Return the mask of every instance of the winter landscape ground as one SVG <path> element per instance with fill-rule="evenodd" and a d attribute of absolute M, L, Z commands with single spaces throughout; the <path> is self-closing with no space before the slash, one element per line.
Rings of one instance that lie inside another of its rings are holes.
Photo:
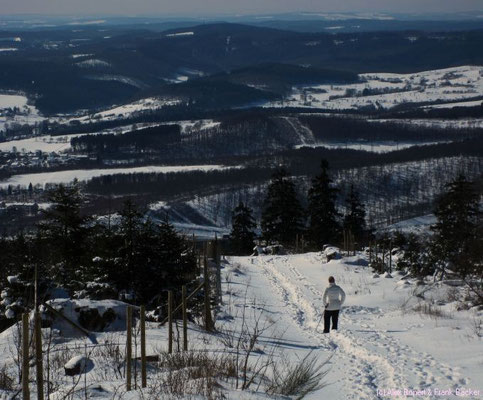
<path fill-rule="evenodd" d="M 191 323 L 188 332 L 191 351 L 216 358 L 246 357 L 246 347 L 236 345 L 242 332 L 246 330 L 251 335 L 258 331 L 255 347 L 249 358 L 251 376 L 259 365 L 261 372 L 244 391 L 234 377 L 220 378 L 211 398 L 250 399 L 264 399 L 273 366 L 295 365 L 302 360 L 316 359 L 325 373 L 321 379 L 322 387 L 305 397 L 309 399 L 332 398 L 336 399 L 441 398 L 480 398 L 483 391 L 481 379 L 481 330 L 482 312 L 474 310 L 461 311 L 454 292 L 465 291 L 456 281 L 434 282 L 429 276 L 422 285 L 402 271 L 379 276 L 369 268 L 367 254 L 360 253 L 327 262 L 325 254 L 320 252 L 281 256 L 229 257 L 223 263 L 223 304 L 216 312 L 216 333 L 203 333 L 199 326 Z M 87 392 L 90 398 L 178 398 L 174 393 L 166 394 L 155 383 L 170 372 L 153 364 L 149 368 L 147 389 L 126 393 L 122 370 L 122 356 L 124 352 L 125 332 L 115 332 L 124 326 L 124 303 L 105 300 L 99 308 L 114 308 L 119 318 L 110 327 L 111 332 L 92 334 L 97 344 L 88 339 L 76 339 L 75 330 L 58 320 L 50 350 L 53 359 L 57 351 L 61 353 L 51 372 L 57 391 L 51 398 L 84 398 Z M 348 295 L 342 310 L 339 330 L 324 334 L 322 296 L 331 274 Z M 167 327 L 152 323 L 147 328 L 148 355 L 162 355 L 167 351 Z M 80 379 L 63 376 L 62 360 L 88 354 L 94 363 L 85 376 Z M 16 327 L 1 333 L 0 343 L 4 361 L 9 370 L 15 370 Z M 59 299 L 50 304 L 63 304 L 64 313 L 76 319 L 72 307 L 83 305 L 81 299 L 73 302 Z M 115 362 L 114 356 L 102 347 L 114 346 L 121 355 Z M 196 391 L 196 381 L 192 381 L 187 388 Z M 193 393 L 180 398 L 198 398 Z M 270 398 L 292 398 L 273 394 Z"/>

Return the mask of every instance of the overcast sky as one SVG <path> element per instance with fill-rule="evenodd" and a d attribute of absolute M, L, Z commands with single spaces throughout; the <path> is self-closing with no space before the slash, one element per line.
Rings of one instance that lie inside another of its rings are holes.
<path fill-rule="evenodd" d="M 375 12 L 414 13 L 449 13 L 471 11 L 483 11 L 483 0 L 0 0 L 0 15 L 15 14 L 73 15 L 92 15 L 99 14 L 122 15 L 149 15 L 153 16 L 172 15 L 198 16 L 203 15 L 274 13 L 309 11 L 314 12 Z"/>

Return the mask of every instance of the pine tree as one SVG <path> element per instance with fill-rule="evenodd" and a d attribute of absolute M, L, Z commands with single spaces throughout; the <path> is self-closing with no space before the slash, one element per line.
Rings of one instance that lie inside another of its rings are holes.
<path fill-rule="evenodd" d="M 329 166 L 327 160 L 322 160 L 321 165 L 321 173 L 312 180 L 312 185 L 308 193 L 309 236 L 309 240 L 314 247 L 319 249 L 325 244 L 338 241 L 340 236 L 340 226 L 338 221 L 339 215 L 336 209 L 335 203 L 339 189 L 332 187 L 332 181 L 328 175 Z"/>
<path fill-rule="evenodd" d="M 464 278 L 471 273 L 478 272 L 477 268 L 481 269 L 481 259 L 475 250 L 483 247 L 483 240 L 481 236 L 481 213 L 479 203 L 479 196 L 472 182 L 467 181 L 461 174 L 456 180 L 446 185 L 447 192 L 441 196 L 436 205 L 435 214 L 437 218 L 437 222 L 432 228 L 434 235 L 431 252 L 444 277 L 446 264 Z"/>
<path fill-rule="evenodd" d="M 427 248 L 427 243 L 425 240 L 412 233 L 408 237 L 404 246 L 404 255 L 397 262 L 396 267 L 400 270 L 406 270 L 416 277 L 424 277 L 433 273 L 434 271 L 433 264 L 431 263 L 426 250 Z"/>
<path fill-rule="evenodd" d="M 230 242 L 231 248 L 236 255 L 246 255 L 251 254 L 254 245 L 255 235 L 254 229 L 256 225 L 252 215 L 252 211 L 249 207 L 245 206 L 243 202 L 240 202 L 236 208 L 232 211 L 232 230 L 230 236 Z"/>
<path fill-rule="evenodd" d="M 263 206 L 261 226 L 263 237 L 270 242 L 278 242 L 284 245 L 293 245 L 297 234 L 300 233 L 303 227 L 303 211 L 297 196 L 294 183 L 289 179 L 287 171 L 281 168 L 273 174 Z"/>
<path fill-rule="evenodd" d="M 44 212 L 44 221 L 39 224 L 40 235 L 49 241 L 49 254 L 51 264 L 56 264 L 58 268 L 54 268 L 53 273 L 54 275 L 58 274 L 58 282 L 69 284 L 74 280 L 80 267 L 86 259 L 87 249 L 87 241 L 89 234 L 89 230 L 88 223 L 90 219 L 81 213 L 81 208 L 83 201 L 78 185 L 75 181 L 71 186 L 60 185 L 48 194 L 48 201 L 52 203 L 52 206 Z"/>
<path fill-rule="evenodd" d="M 143 212 L 142 214 L 132 200 L 126 200 L 120 213 L 121 218 L 119 226 L 120 243 L 119 252 L 121 263 L 116 280 L 122 289 L 132 288 L 132 283 L 136 272 L 135 270 L 139 263 L 139 256 L 140 252 L 139 248 L 140 238 L 140 233 L 142 224 Z"/>
<path fill-rule="evenodd" d="M 343 223 L 344 230 L 353 234 L 355 239 L 359 244 L 363 239 L 365 235 L 366 231 L 365 216 L 366 214 L 364 205 L 360 202 L 359 198 L 359 194 L 355 191 L 353 185 L 351 185 L 349 194 L 346 199 L 347 212 L 346 212 Z"/>

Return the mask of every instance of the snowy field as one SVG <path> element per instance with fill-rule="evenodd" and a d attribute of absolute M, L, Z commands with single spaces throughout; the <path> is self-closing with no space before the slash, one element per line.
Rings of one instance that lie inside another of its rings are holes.
<path fill-rule="evenodd" d="M 59 153 L 71 150 L 71 139 L 78 137 L 90 135 L 111 134 L 122 134 L 136 130 L 162 125 L 162 123 L 143 123 L 139 124 L 133 124 L 92 133 L 56 135 L 48 135 L 38 136 L 26 139 L 11 140 L 4 142 L 0 142 L 0 152 L 27 152 L 25 153 L 40 151 L 48 153 L 54 152 Z"/>
<path fill-rule="evenodd" d="M 450 119 L 448 120 L 442 119 L 369 119 L 366 121 L 371 122 L 390 123 L 406 125 L 417 127 L 437 128 L 444 129 L 479 129 L 483 128 L 483 119 L 479 118 L 463 118 L 454 120 Z"/>
<path fill-rule="evenodd" d="M 0 110 L 2 110 L 15 107 L 22 108 L 26 106 L 27 104 L 27 99 L 25 96 L 17 95 L 4 94 L 0 94 Z"/>
<path fill-rule="evenodd" d="M 441 141 L 437 142 L 407 142 L 385 141 L 375 141 L 373 142 L 318 142 L 315 144 L 305 144 L 294 146 L 297 148 L 309 147 L 313 148 L 322 147 L 337 149 L 348 149 L 365 151 L 379 153 L 385 153 L 393 151 L 401 150 L 416 146 L 429 145 L 445 143 Z"/>
<path fill-rule="evenodd" d="M 434 225 L 437 221 L 436 217 L 433 214 L 429 214 L 405 220 L 388 226 L 383 230 L 393 232 L 397 231 L 406 234 L 412 233 L 420 235 L 421 234 L 429 234 L 431 225 Z"/>
<path fill-rule="evenodd" d="M 28 104 L 28 100 L 26 96 L 19 94 L 0 94 L 0 132 L 4 130 L 6 125 L 11 124 L 32 125 L 43 120 L 38 111 L 34 106 Z M 10 108 L 18 108 L 19 112 L 14 116 L 5 117 L 5 111 Z"/>
<path fill-rule="evenodd" d="M 407 74 L 381 73 L 368 73 L 359 75 L 360 82 L 352 84 L 303 86 L 296 88 L 290 97 L 282 102 L 270 102 L 265 105 L 269 107 L 296 107 L 319 108 L 338 110 L 363 109 L 364 108 L 389 109 L 401 104 L 416 103 L 422 103 L 461 102 L 483 96 L 483 66 L 462 66 L 458 67 Z"/>
<path fill-rule="evenodd" d="M 76 179 L 79 181 L 87 181 L 95 177 L 118 174 L 151 173 L 165 173 L 176 172 L 203 171 L 220 170 L 228 167 L 217 165 L 190 165 L 188 166 L 148 166 L 129 168 L 95 169 L 85 170 L 71 170 L 39 173 L 14 175 L 7 180 L 0 182 L 0 187 L 5 188 L 10 185 L 15 186 L 20 185 L 26 188 L 31 182 L 33 186 L 39 185 L 43 187 L 47 184 L 54 184 L 69 183 Z"/>
<path fill-rule="evenodd" d="M 418 286 L 413 278 L 405 279 L 398 273 L 393 273 L 393 278 L 375 276 L 366 265 L 367 258 L 362 254 L 328 262 L 321 252 L 284 256 L 236 257 L 227 259 L 222 268 L 223 305 L 216 315 L 216 333 L 204 333 L 197 324 L 189 324 L 188 333 L 190 350 L 214 357 L 235 357 L 238 352 L 242 363 L 247 352 L 236 343 L 241 331 L 259 332 L 254 352 L 248 357 L 251 374 L 266 363 L 295 365 L 306 357 L 315 357 L 328 374 L 321 380 L 325 386 L 308 395 L 306 399 L 365 400 L 398 398 L 435 399 L 482 398 L 483 383 L 481 379 L 483 364 L 482 344 L 473 327 L 474 321 L 483 317 L 482 311 L 457 311 L 450 294 L 454 288 L 427 280 L 425 286 Z M 101 351 L 104 342 L 109 350 L 117 343 L 124 354 L 125 332 L 96 333 L 91 335 L 100 346 L 86 339 L 59 337 L 59 332 L 69 332 L 65 329 L 58 332 L 52 343 L 52 352 L 66 361 L 72 356 L 88 354 L 93 363 L 87 374 L 80 379 L 64 376 L 62 361 L 50 372 L 58 392 L 50 397 L 59 400 L 72 388 L 74 399 L 93 397 L 104 399 L 209 399 L 201 395 L 184 397 L 152 395 L 157 382 L 166 379 L 167 369 L 148 368 L 148 390 L 125 392 L 122 373 L 117 372 L 111 352 Z M 322 296 L 330 274 L 348 295 L 339 320 L 339 330 L 323 335 L 323 311 Z M 297 397 L 264 394 L 269 384 L 259 375 L 246 390 L 237 389 L 235 379 L 221 379 L 216 389 L 226 397 L 211 397 L 243 400 L 268 399 L 292 399 Z M 167 327 L 151 323 L 147 330 L 147 353 L 150 357 L 167 350 Z M 15 374 L 15 327 L 0 334 L 0 350 L 4 355 L 1 360 Z M 423 304 L 429 304 L 440 312 L 439 317 L 416 310 Z M 271 367 L 261 370 L 270 379 Z M 111 302 L 107 305 L 122 309 L 122 304 Z M 460 396 L 472 390 L 472 395 Z M 48 328 L 43 332 L 48 338 Z M 73 309 L 77 303 L 65 309 Z M 116 321 L 118 329 L 122 321 Z"/>
<path fill-rule="evenodd" d="M 425 106 L 422 108 L 435 108 L 435 109 L 439 108 L 443 108 L 464 107 L 475 107 L 480 106 L 483 104 L 483 100 L 478 100 L 474 101 L 468 101 L 464 102 L 448 103 L 429 106 Z"/>
<path fill-rule="evenodd" d="M 150 97 L 126 104 L 118 106 L 96 113 L 81 117 L 69 119 L 67 122 L 76 121 L 83 123 L 89 122 L 91 119 L 113 120 L 117 119 L 121 116 L 126 118 L 135 113 L 139 112 L 159 109 L 163 107 L 175 105 L 180 103 L 180 101 L 176 99 L 162 99 L 154 97 Z"/>

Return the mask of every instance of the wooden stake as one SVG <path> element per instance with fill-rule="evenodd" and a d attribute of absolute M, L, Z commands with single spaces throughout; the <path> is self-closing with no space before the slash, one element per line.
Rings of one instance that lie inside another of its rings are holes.
<path fill-rule="evenodd" d="M 131 390 L 131 379 L 132 357 L 132 306 L 128 306 L 126 312 L 126 328 L 127 332 L 126 347 L 126 390 L 129 391 Z"/>
<path fill-rule="evenodd" d="M 389 273 L 392 273 L 392 241 L 390 242 L 389 257 Z"/>
<path fill-rule="evenodd" d="M 34 309 L 36 313 L 38 310 L 38 268 L 37 264 L 35 264 L 34 271 Z"/>
<path fill-rule="evenodd" d="M 173 305 L 172 295 L 172 291 L 168 291 L 168 353 L 172 354 L 173 346 L 173 317 L 172 313 L 173 309 L 172 305 Z"/>
<path fill-rule="evenodd" d="M 187 305 L 186 296 L 187 292 L 186 290 L 186 286 L 182 285 L 182 308 L 183 328 L 183 351 L 187 351 L 188 349 L 188 341 L 187 322 Z"/>
<path fill-rule="evenodd" d="M 30 400 L 29 379 L 29 314 L 25 312 L 22 316 L 22 396 L 23 400 Z"/>
<path fill-rule="evenodd" d="M 342 256 L 345 251 L 346 249 L 346 241 L 345 230 L 343 230 L 343 241 L 341 254 Z"/>
<path fill-rule="evenodd" d="M 39 312 L 35 312 L 35 339 L 36 361 L 36 366 L 37 388 L 37 400 L 44 400 L 44 391 L 43 368 L 43 359 L 42 342 L 41 321 L 41 317 Z"/>
<path fill-rule="evenodd" d="M 209 274 L 208 261 L 206 257 L 204 259 L 204 290 L 205 294 L 204 297 L 205 319 L 205 331 L 211 331 L 213 327 L 211 312 L 210 297 L 210 279 Z"/>
<path fill-rule="evenodd" d="M 147 387 L 147 380 L 146 357 L 146 338 L 145 315 L 145 307 L 143 304 L 140 309 L 140 324 L 141 346 L 141 375 L 142 383 L 141 381 L 142 388 Z"/>

